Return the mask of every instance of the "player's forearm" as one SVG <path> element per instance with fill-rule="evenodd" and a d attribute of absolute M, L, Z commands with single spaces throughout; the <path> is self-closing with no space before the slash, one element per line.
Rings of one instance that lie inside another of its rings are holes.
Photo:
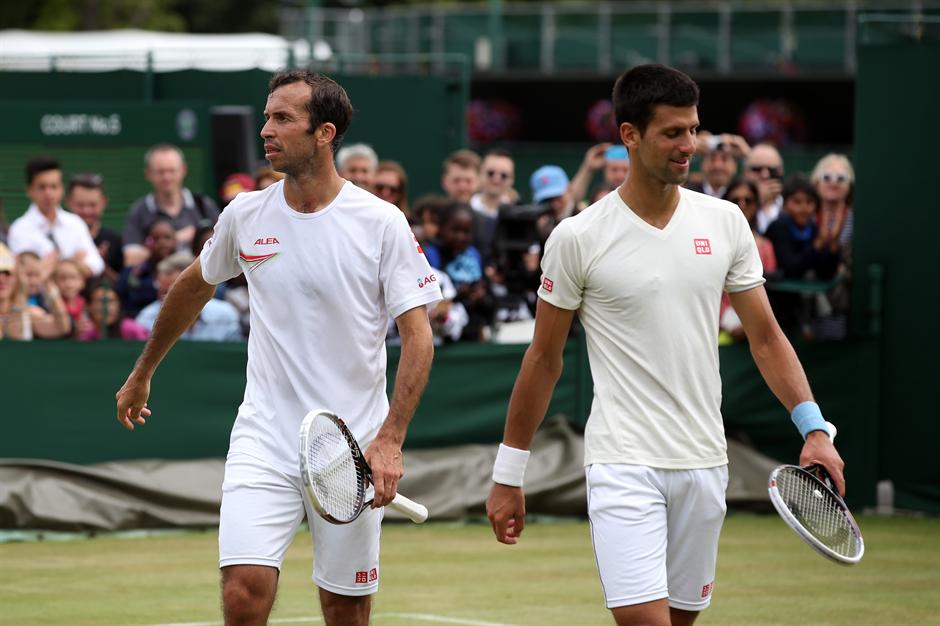
<path fill-rule="evenodd" d="M 143 376 L 149 379 L 174 343 L 195 321 L 205 305 L 214 294 L 215 286 L 205 282 L 201 274 L 201 268 L 197 262 L 186 269 L 172 286 L 161 307 L 146 345 L 136 364 L 132 375 Z"/>
<path fill-rule="evenodd" d="M 408 426 L 413 416 L 427 383 L 434 353 L 433 339 L 429 325 L 406 331 L 402 338 L 402 347 L 387 419 L 376 437 L 389 440 L 400 448 L 403 444 Z"/>
<path fill-rule="evenodd" d="M 536 431 L 544 418 L 555 386 L 563 369 L 563 361 L 559 358 L 552 358 L 536 352 L 531 346 L 526 353 L 511 394 L 503 440 L 504 445 L 520 449 L 529 449 Z"/>
<path fill-rule="evenodd" d="M 812 399 L 812 393 L 806 375 L 792 346 L 778 326 L 758 341 L 751 340 L 751 353 L 763 377 L 771 390 L 789 412 L 799 403 Z"/>

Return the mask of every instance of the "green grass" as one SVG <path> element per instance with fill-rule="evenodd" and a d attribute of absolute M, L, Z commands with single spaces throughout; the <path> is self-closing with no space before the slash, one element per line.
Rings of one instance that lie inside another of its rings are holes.
<path fill-rule="evenodd" d="M 603 604 L 586 523 L 530 523 L 518 547 L 497 545 L 487 525 L 429 524 L 423 527 L 391 523 L 384 529 L 382 586 L 374 604 L 374 626 L 493 623 L 521 625 L 592 626 L 613 624 Z M 774 516 L 731 515 L 723 531 L 713 604 L 696 623 L 703 625 L 863 625 L 940 624 L 940 520 L 861 518 L 867 552 L 861 564 L 850 568 L 837 566 L 816 555 Z M 134 539 L 106 537 L 65 542 L 7 543 L 0 546 L 0 626 L 136 626 L 196 622 L 219 623 L 216 533 L 196 532 Z M 304 532 L 295 539 L 285 563 L 272 624 L 319 624 L 315 590 L 311 582 L 310 540 Z"/>

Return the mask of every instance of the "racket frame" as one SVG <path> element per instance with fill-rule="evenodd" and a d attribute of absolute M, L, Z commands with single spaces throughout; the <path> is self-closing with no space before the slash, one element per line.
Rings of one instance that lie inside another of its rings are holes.
<path fill-rule="evenodd" d="M 346 524 L 355 521 L 372 503 L 374 499 L 365 500 L 365 494 L 369 484 L 373 484 L 373 474 L 354 436 L 343 420 L 333 412 L 323 409 L 316 409 L 307 413 L 303 420 L 300 431 L 300 465 L 304 488 L 315 511 L 329 522 L 336 524 Z M 349 520 L 337 519 L 325 510 L 317 497 L 311 480 L 307 457 L 309 438 L 310 424 L 321 414 L 333 422 L 345 439 L 356 466 L 359 479 L 357 489 L 357 513 Z M 416 523 L 423 523 L 428 517 L 428 511 L 426 507 L 397 493 L 394 498 L 387 506 L 401 513 Z"/>
<path fill-rule="evenodd" d="M 844 501 L 834 489 L 828 473 L 822 465 L 813 464 L 803 467 L 792 465 L 780 465 L 773 470 L 769 478 L 768 491 L 771 502 L 781 518 L 801 539 L 820 554 L 830 560 L 842 565 L 853 565 L 858 563 L 864 555 L 864 541 L 860 530 L 851 512 Z M 777 476 L 784 471 L 789 472 L 797 471 L 805 474 L 815 486 L 831 495 L 837 506 L 843 513 L 850 533 L 857 538 L 859 546 L 858 554 L 851 557 L 838 553 L 822 543 L 798 520 L 787 505 L 777 487 Z"/>

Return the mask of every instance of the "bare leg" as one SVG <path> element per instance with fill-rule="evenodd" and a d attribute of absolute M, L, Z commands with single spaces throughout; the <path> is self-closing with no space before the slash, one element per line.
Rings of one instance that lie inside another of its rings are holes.
<path fill-rule="evenodd" d="M 265 626 L 275 599 L 279 571 L 273 567 L 257 565 L 234 565 L 222 568 L 222 591 L 223 613 L 226 626 Z"/>
<path fill-rule="evenodd" d="M 670 607 L 671 626 L 691 626 L 701 612 L 699 611 L 690 611 L 678 609 Z"/>
<path fill-rule="evenodd" d="M 371 608 L 371 595 L 357 596 L 346 596 L 333 593 L 320 588 L 319 593 L 320 602 L 326 626 L 368 626 Z"/>
<path fill-rule="evenodd" d="M 668 600 L 664 599 L 633 605 L 618 607 L 611 609 L 617 626 L 670 626 L 670 610 L 668 606 Z"/>

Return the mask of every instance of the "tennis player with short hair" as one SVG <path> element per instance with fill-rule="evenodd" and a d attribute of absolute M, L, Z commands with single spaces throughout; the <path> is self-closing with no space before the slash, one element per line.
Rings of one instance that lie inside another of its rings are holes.
<path fill-rule="evenodd" d="M 691 624 L 710 601 L 716 565 L 718 539 L 726 509 L 727 453 L 720 408 L 721 390 L 718 363 L 718 315 L 722 290 L 727 290 L 750 341 L 752 353 L 767 384 L 792 414 L 805 439 L 800 463 L 820 462 L 844 491 L 843 463 L 830 440 L 798 358 L 773 317 L 763 285 L 762 269 L 753 237 L 740 209 L 730 203 L 684 189 L 698 126 L 698 86 L 685 74 L 661 65 L 642 65 L 625 72 L 614 85 L 613 100 L 622 141 L 629 151 L 632 163 L 625 184 L 584 211 L 559 223 L 546 244 L 534 338 L 526 353 L 510 399 L 503 442 L 497 456 L 487 510 L 498 541 L 514 545 L 524 529 L 525 506 L 522 481 L 529 448 L 562 369 L 562 352 L 575 312 L 584 326 L 594 386 L 594 398 L 585 434 L 585 459 L 589 517 L 597 564 L 606 601 L 618 625 L 674 626 Z"/>
<path fill-rule="evenodd" d="M 168 294 L 144 351 L 117 397 L 117 420 L 129 429 L 145 422 L 151 378 L 160 361 L 213 295 L 216 285 L 243 272 L 248 280 L 251 316 L 246 389 L 232 432 L 224 479 L 219 534 L 225 624 L 266 624 L 274 599 L 282 559 L 306 511 L 316 552 L 313 578 L 320 590 L 320 601 L 327 626 L 366 626 L 379 578 L 379 543 L 382 508 L 394 497 L 403 469 L 401 450 L 407 427 L 428 378 L 433 352 L 432 334 L 425 306 L 442 298 L 436 282 L 426 279 L 433 273 L 400 210 L 338 176 L 333 157 L 353 114 L 344 88 L 328 78 L 303 70 L 274 75 L 264 112 L 266 122 L 261 131 L 266 157 L 286 178 L 261 191 L 242 193 L 227 206 L 198 259 L 181 275 Z M 300 424 L 306 412 L 321 407 L 341 415 L 362 447 L 375 479 L 375 506 L 348 525 L 331 525 L 314 513 L 303 498 L 298 458 Z M 395 319 L 403 341 L 391 404 L 386 396 L 386 359 L 384 339 L 389 315 Z"/>

